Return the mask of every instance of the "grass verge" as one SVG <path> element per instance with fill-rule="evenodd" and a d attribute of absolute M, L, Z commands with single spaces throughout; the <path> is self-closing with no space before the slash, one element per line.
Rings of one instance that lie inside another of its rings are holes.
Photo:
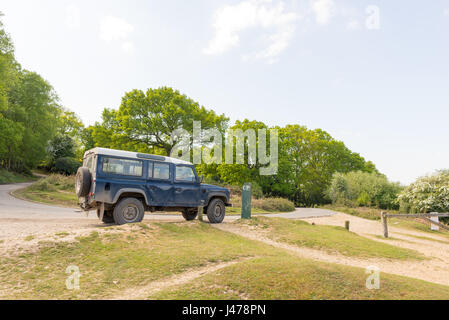
<path fill-rule="evenodd" d="M 424 256 L 413 250 L 401 248 L 369 239 L 348 231 L 342 227 L 320 225 L 313 225 L 303 221 L 278 218 L 256 217 L 250 220 L 239 220 L 234 223 L 247 224 L 251 226 L 255 226 L 264 231 L 264 234 L 273 240 L 299 246 L 304 246 L 316 249 L 324 250 L 331 253 L 337 253 L 348 256 L 352 256 L 368 258 L 378 258 L 397 259 L 402 260 L 411 259 L 422 260 Z"/>
<path fill-rule="evenodd" d="M 13 195 L 19 198 L 32 201 L 37 202 L 68 207 L 78 207 L 78 199 L 75 193 L 74 178 L 73 176 L 66 176 L 53 174 L 46 177 L 25 188 L 14 191 Z"/>
<path fill-rule="evenodd" d="M 303 300 L 370 299 L 376 300 L 387 299 L 439 299 L 446 300 L 449 296 L 449 287 L 409 278 L 381 273 L 380 290 L 367 290 L 366 285 L 367 275 L 363 269 L 313 261 L 285 254 L 269 257 L 262 257 L 245 261 L 221 270 L 214 274 L 205 275 L 195 281 L 176 288 L 167 289 L 149 297 L 151 299 L 180 299 L 184 300 L 195 299 L 240 299 L 263 300 L 281 299 L 286 300 Z"/>
<path fill-rule="evenodd" d="M 0 184 L 4 184 L 19 183 L 28 182 L 36 180 L 36 177 L 28 175 L 21 174 L 9 171 L 4 169 L 0 169 Z"/>

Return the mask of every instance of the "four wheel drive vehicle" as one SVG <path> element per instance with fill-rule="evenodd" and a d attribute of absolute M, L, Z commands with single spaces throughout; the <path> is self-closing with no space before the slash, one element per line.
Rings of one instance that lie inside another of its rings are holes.
<path fill-rule="evenodd" d="M 80 206 L 84 211 L 97 210 L 98 218 L 106 223 L 114 223 L 121 224 L 141 222 L 146 211 L 181 211 L 183 216 L 187 220 L 192 220 L 196 218 L 199 208 L 203 208 L 204 212 L 211 223 L 221 223 L 225 216 L 225 207 L 230 205 L 230 191 L 225 188 L 204 184 L 198 177 L 194 166 L 189 162 L 167 157 L 101 148 L 95 148 L 85 152 L 83 166 L 78 169 L 75 186 Z"/>

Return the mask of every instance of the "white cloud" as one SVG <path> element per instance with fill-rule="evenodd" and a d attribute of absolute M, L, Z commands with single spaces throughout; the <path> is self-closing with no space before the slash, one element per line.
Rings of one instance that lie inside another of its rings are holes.
<path fill-rule="evenodd" d="M 118 41 L 127 39 L 129 34 L 134 31 L 134 26 L 130 24 L 126 21 L 120 18 L 112 16 L 107 16 L 102 18 L 100 22 L 100 38 L 107 42 Z"/>
<path fill-rule="evenodd" d="M 312 3 L 311 8 L 315 15 L 315 19 L 317 23 L 321 25 L 325 25 L 329 23 L 331 19 L 335 16 L 336 12 L 336 5 L 334 1 L 335 0 L 314 0 Z"/>
<path fill-rule="evenodd" d="M 227 5 L 217 10 L 214 15 L 213 20 L 214 36 L 210 41 L 208 47 L 203 50 L 203 53 L 213 55 L 223 53 L 239 45 L 240 37 L 240 33 L 245 30 L 253 28 L 259 28 L 273 32 L 266 38 L 269 43 L 265 49 L 255 54 L 254 57 L 259 58 L 273 59 L 288 47 L 295 30 L 295 22 L 299 16 L 294 12 L 285 12 L 283 2 L 278 2 L 275 4 L 268 0 L 247 0 L 234 5 Z"/>
<path fill-rule="evenodd" d="M 81 26 L 80 11 L 78 7 L 74 5 L 71 5 L 66 8 L 66 26 L 70 29 L 75 30 L 80 29 Z"/>
<path fill-rule="evenodd" d="M 447 16 L 449 16 L 449 8 L 446 8 L 444 11 L 444 15 Z"/>
<path fill-rule="evenodd" d="M 117 17 L 111 16 L 106 16 L 101 19 L 100 24 L 100 38 L 104 41 L 108 43 L 115 42 L 120 42 L 123 52 L 130 54 L 134 53 L 136 50 L 134 43 L 128 39 L 130 34 L 134 31 L 134 26 L 129 23 L 123 19 Z"/>

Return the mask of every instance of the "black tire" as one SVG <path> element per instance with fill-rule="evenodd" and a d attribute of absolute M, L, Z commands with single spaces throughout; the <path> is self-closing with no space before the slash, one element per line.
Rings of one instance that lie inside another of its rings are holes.
<path fill-rule="evenodd" d="M 102 222 L 106 224 L 111 224 L 115 223 L 113 215 L 113 211 L 111 210 L 106 211 L 105 209 Z M 100 218 L 100 209 L 97 209 L 97 217 Z"/>
<path fill-rule="evenodd" d="M 189 209 L 182 211 L 182 215 L 186 221 L 190 221 L 195 220 L 198 214 L 198 209 Z"/>
<path fill-rule="evenodd" d="M 224 219 L 225 215 L 225 206 L 224 202 L 220 199 L 213 199 L 209 204 L 207 208 L 207 215 L 209 222 L 213 224 L 217 224 L 221 223 Z"/>
<path fill-rule="evenodd" d="M 76 193 L 78 197 L 84 197 L 88 195 L 90 191 L 91 185 L 91 174 L 88 168 L 84 167 L 80 167 L 77 172 L 75 180 L 75 187 Z"/>
<path fill-rule="evenodd" d="M 144 217 L 145 211 L 142 201 L 135 198 L 124 198 L 116 205 L 113 211 L 113 217 L 116 224 L 121 225 L 131 223 L 137 223 L 142 221 Z"/>

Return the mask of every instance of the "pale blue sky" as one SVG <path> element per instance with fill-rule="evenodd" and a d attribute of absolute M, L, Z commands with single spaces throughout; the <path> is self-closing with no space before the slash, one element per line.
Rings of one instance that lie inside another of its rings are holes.
<path fill-rule="evenodd" d="M 263 121 L 270 125 L 300 124 L 312 128 L 322 128 L 372 162 L 392 180 L 409 183 L 419 176 L 449 166 L 449 0 L 416 1 L 398 0 L 349 1 L 327 0 L 260 1 L 256 0 L 122 1 L 1 0 L 0 9 L 5 15 L 3 20 L 15 43 L 17 58 L 25 68 L 38 72 L 54 86 L 65 106 L 76 111 L 87 125 L 98 121 L 104 107 L 117 108 L 125 91 L 164 86 L 172 86 L 204 105 L 228 116 L 233 120 L 248 118 Z M 377 9 L 380 23 L 376 25 Z"/>

